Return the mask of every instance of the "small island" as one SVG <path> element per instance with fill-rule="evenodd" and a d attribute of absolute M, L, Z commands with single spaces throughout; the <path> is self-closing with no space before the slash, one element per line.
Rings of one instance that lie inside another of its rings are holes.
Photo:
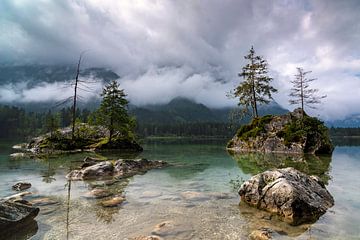
<path fill-rule="evenodd" d="M 227 149 L 236 152 L 253 152 L 276 153 L 305 154 L 331 154 L 334 148 L 329 136 L 328 129 L 323 123 L 323 122 L 314 117 L 309 116 L 299 108 L 287 114 L 278 116 L 272 115 L 268 115 L 261 117 L 254 118 L 250 124 L 244 125 L 239 129 L 234 137 L 228 142 Z"/>
<path fill-rule="evenodd" d="M 88 123 L 83 123 L 76 120 L 76 92 L 74 98 L 72 126 L 59 129 L 57 124 L 58 119 L 51 114 L 47 122 L 49 132 L 40 136 L 34 138 L 28 143 L 20 144 L 13 147 L 36 155 L 43 154 L 49 154 L 70 153 L 84 151 L 93 151 L 116 150 L 140 152 L 144 149 L 136 142 L 134 131 L 136 123 L 135 118 L 129 116 L 127 109 L 128 101 L 124 91 L 115 80 L 105 86 L 101 95 L 103 98 L 99 108 L 89 118 Z"/>

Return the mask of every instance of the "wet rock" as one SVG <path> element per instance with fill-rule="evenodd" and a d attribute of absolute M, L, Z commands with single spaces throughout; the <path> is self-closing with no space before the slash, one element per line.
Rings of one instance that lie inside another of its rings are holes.
<path fill-rule="evenodd" d="M 249 239 L 252 240 L 268 240 L 272 239 L 272 237 L 273 231 L 271 229 L 267 228 L 263 228 L 256 230 L 252 232 L 249 236 Z"/>
<path fill-rule="evenodd" d="M 152 235 L 154 236 L 138 236 L 134 238 L 131 238 L 131 240 L 162 240 L 162 238 Z"/>
<path fill-rule="evenodd" d="M 106 161 L 94 164 L 95 165 L 88 166 L 79 170 L 74 170 L 69 173 L 66 177 L 71 180 L 82 180 L 99 179 L 113 176 L 122 178 L 123 177 L 127 177 L 146 172 L 148 170 L 155 168 L 159 168 L 165 166 L 167 162 L 159 161 L 150 161 L 146 159 L 126 160 L 121 159 L 114 162 L 114 163 L 110 161 Z"/>
<path fill-rule="evenodd" d="M 217 192 L 212 192 L 208 193 L 208 195 L 209 196 L 214 199 L 231 199 L 232 197 L 231 195 L 227 193 Z"/>
<path fill-rule="evenodd" d="M 69 173 L 66 177 L 69 179 L 74 180 L 80 180 L 93 179 L 105 177 L 108 177 L 112 175 L 114 167 L 111 161 L 105 161 L 84 168 L 80 170 L 74 170 Z"/>
<path fill-rule="evenodd" d="M 34 206 L 46 206 L 58 204 L 59 202 L 50 198 L 46 197 L 42 198 L 39 198 L 31 200 L 30 203 Z"/>
<path fill-rule="evenodd" d="M 185 225 L 181 224 L 181 225 L 176 223 L 172 221 L 165 221 L 156 225 L 151 233 L 153 235 L 165 238 L 166 239 L 192 239 L 191 237 L 193 232 L 192 227 L 192 226 Z"/>
<path fill-rule="evenodd" d="M 9 196 L 4 198 L 4 200 L 12 200 L 10 201 L 22 200 L 23 197 L 28 195 L 32 195 L 34 193 L 30 192 L 26 191 L 27 192 L 22 192 Z"/>
<path fill-rule="evenodd" d="M 210 198 L 211 197 L 201 192 L 189 191 L 185 191 L 187 192 L 182 192 L 180 195 L 186 200 L 192 200 L 196 201 L 203 200 L 209 200 Z"/>
<path fill-rule="evenodd" d="M 105 189 L 97 188 L 94 189 L 84 195 L 85 198 L 94 198 L 98 199 L 107 197 L 112 195 L 112 193 Z"/>
<path fill-rule="evenodd" d="M 22 152 L 17 152 L 19 153 L 14 153 L 10 154 L 10 157 L 15 159 L 19 158 L 23 158 L 27 156 L 27 154 Z"/>
<path fill-rule="evenodd" d="M 115 207 L 123 203 L 126 199 L 123 197 L 118 196 L 113 198 L 112 199 L 101 202 L 101 205 L 104 207 Z"/>
<path fill-rule="evenodd" d="M 160 191 L 145 191 L 141 194 L 141 198 L 154 198 L 162 196 L 162 192 Z"/>
<path fill-rule="evenodd" d="M 304 223 L 316 221 L 321 215 L 325 213 L 327 209 L 333 206 L 334 202 L 333 198 L 323 185 L 313 178 L 292 168 L 283 168 L 264 172 L 254 176 L 244 183 L 242 185 L 239 191 L 242 200 L 251 206 L 274 213 L 278 214 L 282 220 L 292 225 L 298 225 Z"/>
<path fill-rule="evenodd" d="M 87 157 L 84 158 L 83 162 L 84 162 L 81 167 L 82 168 L 88 167 L 96 164 L 104 160 L 105 159 L 96 158 L 87 156 Z"/>
<path fill-rule="evenodd" d="M 25 182 L 20 182 L 16 183 L 16 184 L 12 186 L 12 189 L 16 191 L 20 191 L 28 189 L 31 187 L 31 183 Z"/>
<path fill-rule="evenodd" d="M 116 161 L 114 165 L 114 172 L 116 176 L 130 176 L 141 173 L 145 172 L 148 170 L 165 166 L 167 163 L 163 161 L 151 161 L 143 158 L 143 159 L 132 160 L 126 159 L 122 160 L 122 159 Z"/>
<path fill-rule="evenodd" d="M 1 236 L 5 236 L 2 234 L 9 234 L 9 232 L 16 231 L 23 228 L 31 222 L 37 216 L 39 212 L 39 208 L 33 207 L 19 203 L 8 201 L 0 202 L 0 232 Z"/>

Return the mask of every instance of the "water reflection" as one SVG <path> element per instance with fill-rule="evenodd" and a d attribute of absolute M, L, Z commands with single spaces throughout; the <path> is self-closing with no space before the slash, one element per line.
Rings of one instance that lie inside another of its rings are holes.
<path fill-rule="evenodd" d="M 238 153 L 230 152 L 230 154 L 244 173 L 254 175 L 267 170 L 274 168 L 294 167 L 296 169 L 307 174 L 312 175 L 316 175 L 320 177 L 324 182 L 327 185 L 331 177 L 329 173 L 330 169 L 331 157 L 330 155 L 323 156 L 307 155 L 300 155 L 278 154 L 266 153 L 268 154 L 260 153 Z"/>
<path fill-rule="evenodd" d="M 56 168 L 53 168 L 51 165 L 52 161 L 48 161 L 50 160 L 48 158 L 47 160 L 48 166 L 47 164 L 47 169 L 41 171 L 42 179 L 43 177 L 42 181 L 46 183 L 50 183 L 57 180 L 56 179 L 55 177 L 54 177 L 56 173 Z"/>

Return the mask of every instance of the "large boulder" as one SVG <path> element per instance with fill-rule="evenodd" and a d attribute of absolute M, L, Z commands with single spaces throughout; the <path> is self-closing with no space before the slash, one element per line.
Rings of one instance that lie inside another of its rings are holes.
<path fill-rule="evenodd" d="M 10 201 L 0 201 L 0 236 L 4 236 L 4 234 L 9 235 L 9 234 L 27 227 L 27 225 L 31 225 L 35 218 L 39 212 L 39 208 L 30 206 L 23 204 Z"/>
<path fill-rule="evenodd" d="M 138 159 L 134 160 L 126 159 L 121 159 L 114 161 L 105 161 L 88 166 L 87 165 L 80 169 L 71 171 L 66 177 L 71 180 L 78 180 L 99 179 L 111 177 L 127 177 L 146 172 L 148 170 L 155 168 L 159 168 L 165 166 L 167 163 L 163 161 L 152 161 L 145 159 Z"/>
<path fill-rule="evenodd" d="M 334 199 L 326 189 L 323 183 L 317 177 L 304 174 L 293 168 L 284 168 L 262 172 L 254 176 L 244 183 L 239 190 L 239 195 L 241 196 L 241 200 L 251 206 L 277 214 L 284 221 L 292 225 L 298 225 L 304 223 L 313 222 L 317 220 L 326 210 L 334 205 Z"/>
<path fill-rule="evenodd" d="M 302 109 L 297 109 L 293 112 L 279 116 L 268 115 L 260 118 L 254 118 L 250 124 L 244 125 L 238 130 L 236 135 L 229 142 L 227 146 L 228 149 L 235 152 L 254 152 L 277 153 L 292 153 L 301 154 L 305 153 L 314 154 L 331 154 L 334 148 L 330 139 L 327 127 L 319 119 L 301 113 Z"/>

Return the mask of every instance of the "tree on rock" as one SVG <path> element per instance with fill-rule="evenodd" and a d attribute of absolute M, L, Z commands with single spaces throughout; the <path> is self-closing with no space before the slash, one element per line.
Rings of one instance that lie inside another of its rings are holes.
<path fill-rule="evenodd" d="M 267 61 L 260 56 L 257 56 L 253 47 L 250 48 L 249 54 L 243 57 L 249 62 L 242 68 L 242 72 L 237 75 L 244 78 L 244 81 L 239 84 L 234 90 L 233 95 L 239 98 L 239 105 L 243 107 L 243 113 L 248 113 L 250 107 L 252 110 L 252 117 L 258 117 L 258 104 L 268 104 L 272 98 L 272 93 L 278 92 L 276 91 L 278 90 L 271 86 L 270 83 L 274 79 L 268 76 L 268 65 Z"/>
<path fill-rule="evenodd" d="M 97 112 L 97 116 L 96 118 L 98 123 L 106 127 L 109 131 L 109 142 L 111 142 L 114 136 L 119 134 L 122 136 L 129 137 L 132 133 L 132 131 L 135 125 L 135 120 L 128 115 L 127 109 L 128 101 L 126 98 L 127 95 L 125 94 L 123 89 L 121 89 L 118 83 L 115 80 L 105 86 L 101 95 L 103 98 L 100 107 Z"/>
<path fill-rule="evenodd" d="M 298 67 L 297 70 L 297 74 L 295 74 L 295 79 L 291 82 L 293 85 L 293 89 L 292 87 L 291 92 L 289 95 L 292 99 L 289 100 L 289 103 L 293 105 L 300 105 L 302 110 L 302 114 L 304 115 L 304 107 L 306 106 L 312 108 L 317 108 L 313 105 L 317 104 L 321 104 L 321 99 L 326 98 L 326 94 L 321 96 L 317 95 L 318 89 L 311 89 L 309 83 L 314 81 L 318 79 L 314 78 L 307 78 L 307 75 L 313 71 L 304 71 L 304 69 Z"/>

